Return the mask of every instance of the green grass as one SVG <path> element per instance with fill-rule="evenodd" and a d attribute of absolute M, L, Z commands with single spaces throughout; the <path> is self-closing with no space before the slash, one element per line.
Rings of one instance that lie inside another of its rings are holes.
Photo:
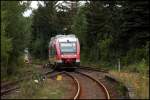
<path fill-rule="evenodd" d="M 44 83 L 43 85 L 43 89 L 42 87 L 41 90 L 37 92 L 37 94 L 32 98 L 38 99 L 36 98 L 41 99 L 60 99 L 64 96 L 65 90 L 66 89 L 62 86 L 65 85 L 61 82 L 57 83 L 56 81 L 56 83 L 51 80 L 49 80 L 49 81 Z"/>
<path fill-rule="evenodd" d="M 32 63 L 37 64 L 44 64 L 48 63 L 48 57 L 46 60 L 42 59 L 32 59 Z"/>
<path fill-rule="evenodd" d="M 21 92 L 17 93 L 14 93 L 4 98 L 9 99 L 63 99 L 65 94 L 67 94 L 68 85 L 66 81 L 60 81 L 49 79 L 48 79 L 45 81 L 39 81 L 39 83 L 35 83 L 35 81 L 34 81 L 35 79 L 30 79 L 32 80 L 22 81 L 24 82 L 20 83 L 20 87 L 22 87 L 18 90 Z"/>
<path fill-rule="evenodd" d="M 125 96 L 126 92 L 124 86 L 124 84 L 123 83 L 119 83 L 119 84 L 116 85 L 118 86 L 115 86 L 117 93 L 119 93 L 120 96 Z"/>

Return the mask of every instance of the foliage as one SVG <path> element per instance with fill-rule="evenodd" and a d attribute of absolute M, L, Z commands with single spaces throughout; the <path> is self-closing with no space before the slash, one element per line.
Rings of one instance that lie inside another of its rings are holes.
<path fill-rule="evenodd" d="M 148 18 L 149 14 L 148 5 L 148 1 L 139 1 L 135 3 L 136 2 L 128 1 L 109 1 L 105 0 L 107 1 L 91 1 L 84 6 L 80 7 L 75 18 L 74 19 L 74 25 L 73 30 L 75 34 L 79 37 L 81 44 L 81 55 L 82 59 L 89 61 L 93 63 L 93 62 L 97 63 L 98 62 L 105 66 L 116 66 L 118 63 L 118 59 L 121 59 L 121 64 L 122 66 L 126 66 L 130 64 L 136 64 L 144 59 L 146 66 L 148 65 L 149 55 L 148 50 L 149 52 L 149 43 L 147 38 L 150 36 L 148 30 L 149 20 Z"/>
<path fill-rule="evenodd" d="M 126 72 L 122 71 L 120 72 L 114 71 L 110 71 L 111 74 L 115 76 L 115 77 L 119 79 L 125 84 L 128 86 L 130 86 L 133 90 L 135 97 L 135 99 L 148 99 L 149 97 L 149 77 L 143 74 L 130 72 Z"/>
<path fill-rule="evenodd" d="M 84 5 L 83 7 L 81 7 L 77 10 L 79 10 L 77 14 L 75 15 L 72 29 L 74 34 L 78 37 L 80 42 L 80 46 L 81 50 L 86 49 L 86 37 L 87 25 L 87 21 L 85 16 L 86 12 Z M 82 51 L 81 52 L 82 54 Z"/>
<path fill-rule="evenodd" d="M 22 13 L 28 9 L 31 2 L 23 3 L 21 5 L 20 1 L 2 1 L 1 4 L 2 22 L 1 33 L 1 56 L 3 69 L 5 73 L 9 74 L 13 72 L 13 69 L 18 69 L 18 67 L 13 67 L 18 65 L 20 57 L 23 53 L 24 48 L 29 47 L 30 52 L 34 58 L 43 59 L 43 58 L 47 59 L 48 51 L 48 45 L 50 38 L 58 34 L 75 34 L 79 38 L 81 46 L 81 61 L 85 61 L 91 63 L 95 63 L 100 64 L 104 66 L 117 66 L 119 58 L 122 66 L 127 66 L 131 64 L 139 64 L 137 70 L 141 70 L 145 69 L 144 65 L 149 66 L 149 34 L 148 30 L 149 22 L 149 15 L 148 2 L 147 0 L 134 2 L 130 1 L 118 1 L 120 0 L 112 1 L 106 0 L 104 1 L 86 1 L 85 5 L 79 6 L 79 1 L 72 2 L 62 1 L 70 6 L 60 4 L 59 6 L 58 1 L 43 1 L 44 5 L 45 6 L 39 5 L 38 9 L 33 10 L 32 16 L 28 17 L 23 17 Z M 58 11 L 58 8 L 62 10 Z M 140 62 L 142 62 L 140 66 Z M 11 67 L 8 65 L 12 65 Z"/>
<path fill-rule="evenodd" d="M 3 18 L 5 13 L 3 11 L 2 13 L 2 17 L 1 15 L 2 18 L 1 27 L 2 25 L 1 30 L 1 43 L 3 43 L 3 45 L 1 45 L 1 65 L 5 66 L 6 67 L 1 67 L 1 70 L 2 74 L 0 75 L 5 75 L 8 74 L 4 71 L 8 68 L 4 68 L 7 67 L 9 56 L 9 52 L 11 52 L 12 48 L 11 39 L 7 37 L 4 28 L 5 30 L 5 24 L 4 26 Z"/>
<path fill-rule="evenodd" d="M 50 39 L 50 37 L 54 36 L 55 33 L 56 35 L 56 26 L 55 28 L 56 24 L 55 25 L 56 17 L 56 12 L 54 8 L 56 3 L 55 1 L 51 1 L 49 2 L 45 2 L 44 1 L 45 5 L 44 7 L 40 5 L 38 9 L 37 10 L 33 12 L 33 16 L 32 31 L 32 39 L 30 47 L 31 51 L 32 55 L 39 58 L 46 58 L 48 53 L 48 43 Z"/>
<path fill-rule="evenodd" d="M 28 3 L 22 4 L 18 1 L 10 1 L 12 2 L 6 1 L 1 1 L 1 5 L 2 19 L 2 25 L 1 32 L 2 32 L 1 39 L 1 49 L 2 69 L 4 69 L 3 72 L 10 75 L 15 69 L 14 65 L 15 66 L 17 66 L 17 63 L 21 61 L 18 61 L 19 58 L 23 53 L 24 48 L 27 47 L 29 39 L 30 39 L 30 19 L 28 18 L 23 17 L 22 13 L 25 11 L 28 6 Z"/>
<path fill-rule="evenodd" d="M 48 57 L 48 44 L 50 40 L 50 38 L 58 34 L 71 34 L 71 29 L 70 29 L 72 25 L 72 21 L 73 13 L 71 13 L 71 11 L 75 11 L 71 8 L 62 7 L 56 3 L 59 1 L 44 1 L 44 6 L 40 5 L 39 6 L 37 10 L 33 11 L 33 15 L 32 32 L 32 39 L 30 47 L 31 52 L 34 57 L 43 59 L 47 59 Z M 67 10 L 65 11 L 57 11 L 56 7 L 57 8 L 61 8 L 63 10 Z M 64 28 L 67 28 L 67 30 L 64 30 Z"/>

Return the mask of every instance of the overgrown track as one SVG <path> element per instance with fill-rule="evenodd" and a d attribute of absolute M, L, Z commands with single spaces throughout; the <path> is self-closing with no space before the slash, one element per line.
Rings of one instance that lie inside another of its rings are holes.
<path fill-rule="evenodd" d="M 54 77 L 59 74 L 64 74 L 68 76 L 72 79 L 73 79 L 74 83 L 76 87 L 75 96 L 71 99 L 78 99 L 80 98 L 80 94 L 81 90 L 82 89 L 80 80 L 77 78 L 76 77 L 74 74 L 64 71 L 62 71 L 60 72 L 53 69 L 54 70 L 49 71 L 49 70 L 43 73 L 42 76 L 44 77 L 48 77 L 46 78 L 50 77 Z M 6 84 L 1 84 L 1 96 L 8 94 L 10 92 L 12 92 L 17 89 L 20 88 L 18 84 L 19 83 L 24 80 L 28 80 L 32 78 L 33 77 L 25 77 L 27 78 L 23 78 L 23 79 L 12 82 L 4 83 Z M 76 70 L 75 73 L 80 73 L 81 76 L 79 77 L 87 76 L 85 77 L 89 77 L 88 78 L 93 80 L 93 82 L 95 81 L 99 86 L 100 87 L 102 88 L 104 93 L 105 93 L 105 97 L 106 99 L 110 99 L 109 93 L 108 92 L 106 88 L 102 83 L 98 81 L 94 78 L 90 76 L 80 72 Z M 81 66 L 77 68 L 81 69 L 90 70 L 104 72 L 108 72 L 107 70 L 95 69 L 94 69 L 90 67 L 85 67 Z M 84 85 L 83 83 L 82 85 Z"/>
<path fill-rule="evenodd" d="M 30 77 L 26 77 L 19 80 L 14 81 L 4 82 L 1 84 L 1 96 L 8 94 L 8 93 L 20 88 L 18 84 L 24 80 L 28 80 L 32 78 L 29 76 Z"/>
<path fill-rule="evenodd" d="M 8 81 L 4 82 L 2 82 L 1 85 L 1 96 L 8 94 L 9 92 L 13 92 L 15 90 L 20 88 L 18 84 L 24 80 L 29 80 L 33 78 L 30 76 L 23 78 L 19 80 L 13 81 L 6 82 Z M 53 69 L 52 71 L 48 71 L 43 74 L 43 76 L 51 75 L 52 76 L 55 71 Z"/>
<path fill-rule="evenodd" d="M 18 84 L 17 86 L 18 82 L 22 81 L 23 80 L 18 80 L 13 82 L 12 81 L 4 83 L 1 84 L 1 96 L 2 96 L 10 92 L 19 88 Z"/>

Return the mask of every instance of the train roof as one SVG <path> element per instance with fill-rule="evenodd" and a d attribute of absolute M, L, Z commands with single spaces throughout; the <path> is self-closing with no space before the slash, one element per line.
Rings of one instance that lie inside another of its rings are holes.
<path fill-rule="evenodd" d="M 56 35 L 55 37 L 51 37 L 51 40 L 49 45 L 55 44 L 56 40 L 58 40 L 58 42 L 69 42 L 67 41 L 73 42 L 77 42 L 78 40 L 78 39 L 74 34 L 70 34 L 68 35 Z"/>
<path fill-rule="evenodd" d="M 70 34 L 68 35 L 56 35 L 56 36 L 51 38 L 51 41 L 57 40 L 62 41 L 68 39 L 71 41 L 77 41 L 77 39 L 75 35 L 74 34 Z"/>
<path fill-rule="evenodd" d="M 54 37 L 58 39 L 59 38 L 70 37 L 75 38 L 73 37 L 77 38 L 76 37 L 74 34 L 71 34 L 67 35 L 57 35 Z"/>

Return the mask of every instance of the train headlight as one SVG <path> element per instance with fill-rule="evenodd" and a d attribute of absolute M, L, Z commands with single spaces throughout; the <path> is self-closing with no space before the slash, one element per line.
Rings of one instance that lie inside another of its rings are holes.
<path fill-rule="evenodd" d="M 80 60 L 78 59 L 76 59 L 76 62 L 80 62 Z"/>
<path fill-rule="evenodd" d="M 56 60 L 57 63 L 62 63 L 62 60 Z"/>

